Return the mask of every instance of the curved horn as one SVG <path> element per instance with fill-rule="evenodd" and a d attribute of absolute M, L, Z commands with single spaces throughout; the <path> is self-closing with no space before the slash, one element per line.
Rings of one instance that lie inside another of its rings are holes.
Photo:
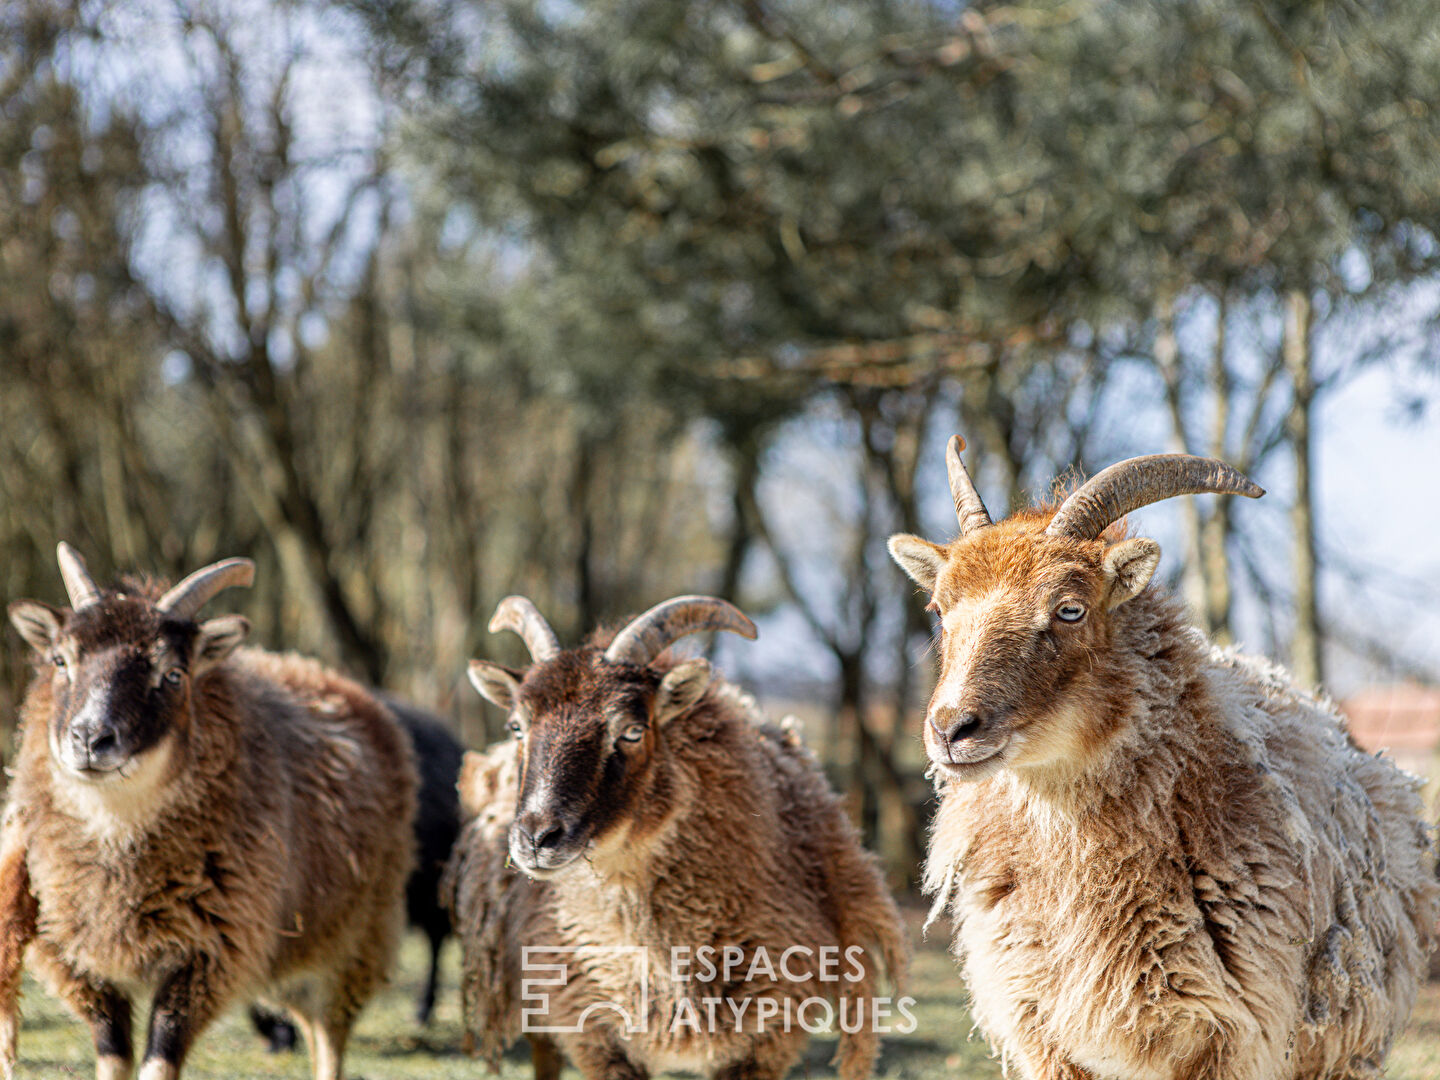
<path fill-rule="evenodd" d="M 959 455 L 967 445 L 962 436 L 955 434 L 948 442 L 946 454 L 947 472 L 961 537 L 981 528 L 991 526 L 993 522 Z"/>
<path fill-rule="evenodd" d="M 254 563 L 246 558 L 231 558 L 213 564 L 191 573 L 162 596 L 157 605 L 158 610 L 176 620 L 191 620 L 206 603 L 221 591 L 234 586 L 249 587 L 254 581 Z"/>
<path fill-rule="evenodd" d="M 1065 500 L 1046 529 L 1048 535 L 1088 540 L 1097 538 L 1107 526 L 1136 509 L 1178 495 L 1204 493 L 1235 494 L 1257 499 L 1266 492 L 1236 469 L 1216 459 L 1180 454 L 1157 454 L 1132 458 L 1110 466 L 1092 477 Z"/>
<path fill-rule="evenodd" d="M 504 598 L 499 604 L 488 625 L 488 630 L 494 634 L 508 629 L 520 635 L 535 662 L 542 662 L 552 659 L 561 651 L 557 636 L 543 616 L 529 599 L 522 596 L 513 595 Z"/>
<path fill-rule="evenodd" d="M 633 620 L 618 633 L 605 653 L 605 659 L 612 662 L 624 662 L 643 666 L 648 664 L 674 641 L 689 634 L 712 630 L 726 630 L 752 640 L 757 637 L 757 631 L 752 621 L 731 604 L 719 598 L 704 596 L 681 596 L 659 603 Z"/>
<path fill-rule="evenodd" d="M 99 600 L 100 590 L 89 574 L 84 560 L 76 550 L 66 542 L 62 541 L 57 546 L 57 558 L 64 583 L 72 609 L 77 612 Z"/>

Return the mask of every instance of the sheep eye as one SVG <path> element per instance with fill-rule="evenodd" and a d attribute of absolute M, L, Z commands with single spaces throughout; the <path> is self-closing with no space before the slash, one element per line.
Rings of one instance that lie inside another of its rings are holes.
<path fill-rule="evenodd" d="M 164 678 L 166 682 L 172 685 L 179 685 L 183 679 L 183 671 L 178 668 L 173 668 L 166 672 Z"/>
<path fill-rule="evenodd" d="M 645 726 L 637 723 L 627 726 L 621 734 L 620 740 L 630 742 L 636 742 L 643 738 L 645 730 Z"/>
<path fill-rule="evenodd" d="M 507 729 L 512 735 L 519 736 L 522 732 L 522 728 L 518 719 L 512 717 L 508 720 L 506 725 Z"/>
<path fill-rule="evenodd" d="M 1059 606 L 1056 610 L 1056 616 L 1062 621 L 1072 623 L 1080 621 L 1085 616 L 1085 609 L 1083 605 L 1072 603 L 1067 603 Z"/>
<path fill-rule="evenodd" d="M 51 658 L 51 662 L 57 669 L 63 669 L 67 666 L 66 661 L 63 655 L 59 653 L 54 653 Z"/>

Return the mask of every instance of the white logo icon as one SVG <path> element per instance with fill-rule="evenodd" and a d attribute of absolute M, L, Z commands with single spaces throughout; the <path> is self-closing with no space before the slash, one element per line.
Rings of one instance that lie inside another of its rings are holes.
<path fill-rule="evenodd" d="M 648 1031 L 649 969 L 646 946 L 587 946 L 526 946 L 522 948 L 522 969 L 526 974 L 521 981 L 521 1030 L 526 1033 L 551 1034 L 583 1032 L 587 1021 L 593 1013 L 608 1011 L 623 1019 L 625 1035 Z M 551 992 L 569 984 L 569 964 L 579 960 L 616 959 L 630 958 L 634 972 L 628 984 L 638 989 L 634 1000 L 635 1014 L 624 1004 L 612 1001 L 595 1001 L 586 1006 L 572 1024 L 547 1024 L 551 1011 Z"/>

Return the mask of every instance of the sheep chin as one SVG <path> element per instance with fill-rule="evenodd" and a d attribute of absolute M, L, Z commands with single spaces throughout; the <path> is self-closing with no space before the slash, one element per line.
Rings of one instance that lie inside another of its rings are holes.
<path fill-rule="evenodd" d="M 154 819 L 170 801 L 173 786 L 169 781 L 174 773 L 175 743 L 173 736 L 168 736 L 155 745 L 129 758 L 118 768 L 103 771 L 91 770 L 80 772 L 60 763 L 54 763 L 58 791 L 76 814 L 98 834 L 119 833 L 142 827 Z"/>

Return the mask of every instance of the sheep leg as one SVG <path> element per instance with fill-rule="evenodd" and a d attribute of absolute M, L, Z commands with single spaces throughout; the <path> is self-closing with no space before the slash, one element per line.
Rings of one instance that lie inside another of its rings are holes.
<path fill-rule="evenodd" d="M 133 1066 L 132 1021 L 131 1004 L 128 998 L 116 990 L 106 987 L 96 991 L 83 1013 L 90 1027 L 97 1057 L 96 1068 L 96 1080 L 129 1080 Z"/>
<path fill-rule="evenodd" d="M 150 1016 L 146 1051 L 138 1080 L 175 1080 L 195 1038 L 216 1016 L 225 1000 L 224 985 L 216 976 L 216 964 L 209 957 L 199 957 L 180 968 L 163 981 L 154 997 Z"/>
<path fill-rule="evenodd" d="M 332 1009 L 328 1015 L 318 1017 L 303 1011 L 295 1011 L 293 1015 L 303 1037 L 311 1062 L 315 1080 L 341 1080 L 343 1059 L 350 1029 L 353 1023 L 354 1014 Z"/>
<path fill-rule="evenodd" d="M 528 1034 L 527 1038 L 531 1048 L 532 1064 L 534 1080 L 559 1080 L 564 1058 L 554 1040 L 538 1034 Z"/>
<path fill-rule="evenodd" d="M 292 1010 L 292 1018 L 302 1037 L 305 1045 L 307 1054 L 313 1063 L 317 1054 L 316 1031 L 317 1025 L 308 1015 Z"/>
<path fill-rule="evenodd" d="M 268 1052 L 274 1054 L 295 1050 L 297 1036 L 296 1029 L 287 1017 L 256 1004 L 252 1004 L 248 1011 L 250 1022 L 260 1036 L 266 1041 Z"/>
<path fill-rule="evenodd" d="M 426 985 L 417 1012 L 417 1020 L 421 1026 L 427 1026 L 431 1019 L 437 995 L 438 986 L 440 953 L 446 936 L 445 931 L 432 928 L 427 932 L 431 947 L 430 962 Z"/>
<path fill-rule="evenodd" d="M 33 968 L 50 991 L 62 1000 L 75 1015 L 90 1027 L 97 1058 L 96 1072 L 97 1080 L 127 1080 L 133 1067 L 132 1010 L 130 999 L 115 986 L 80 975 L 60 955 L 51 941 L 38 936 L 31 945 L 31 959 Z"/>
<path fill-rule="evenodd" d="M 312 1045 L 312 1061 L 315 1080 L 341 1080 L 343 1058 L 351 1025 L 351 1017 L 344 1016 L 315 1023 Z"/>
<path fill-rule="evenodd" d="M 599 1031 L 585 1031 L 579 1039 L 568 1044 L 569 1056 L 585 1080 L 649 1080 L 649 1073 L 630 1059 L 617 1037 L 611 1031 L 603 1029 Z"/>
<path fill-rule="evenodd" d="M 19 1001 L 24 954 L 37 929 L 38 903 L 31 890 L 25 848 L 19 837 L 19 831 L 13 822 L 7 822 L 3 846 L 0 850 L 0 1074 L 7 1080 L 11 1077 L 18 1047 Z"/>

